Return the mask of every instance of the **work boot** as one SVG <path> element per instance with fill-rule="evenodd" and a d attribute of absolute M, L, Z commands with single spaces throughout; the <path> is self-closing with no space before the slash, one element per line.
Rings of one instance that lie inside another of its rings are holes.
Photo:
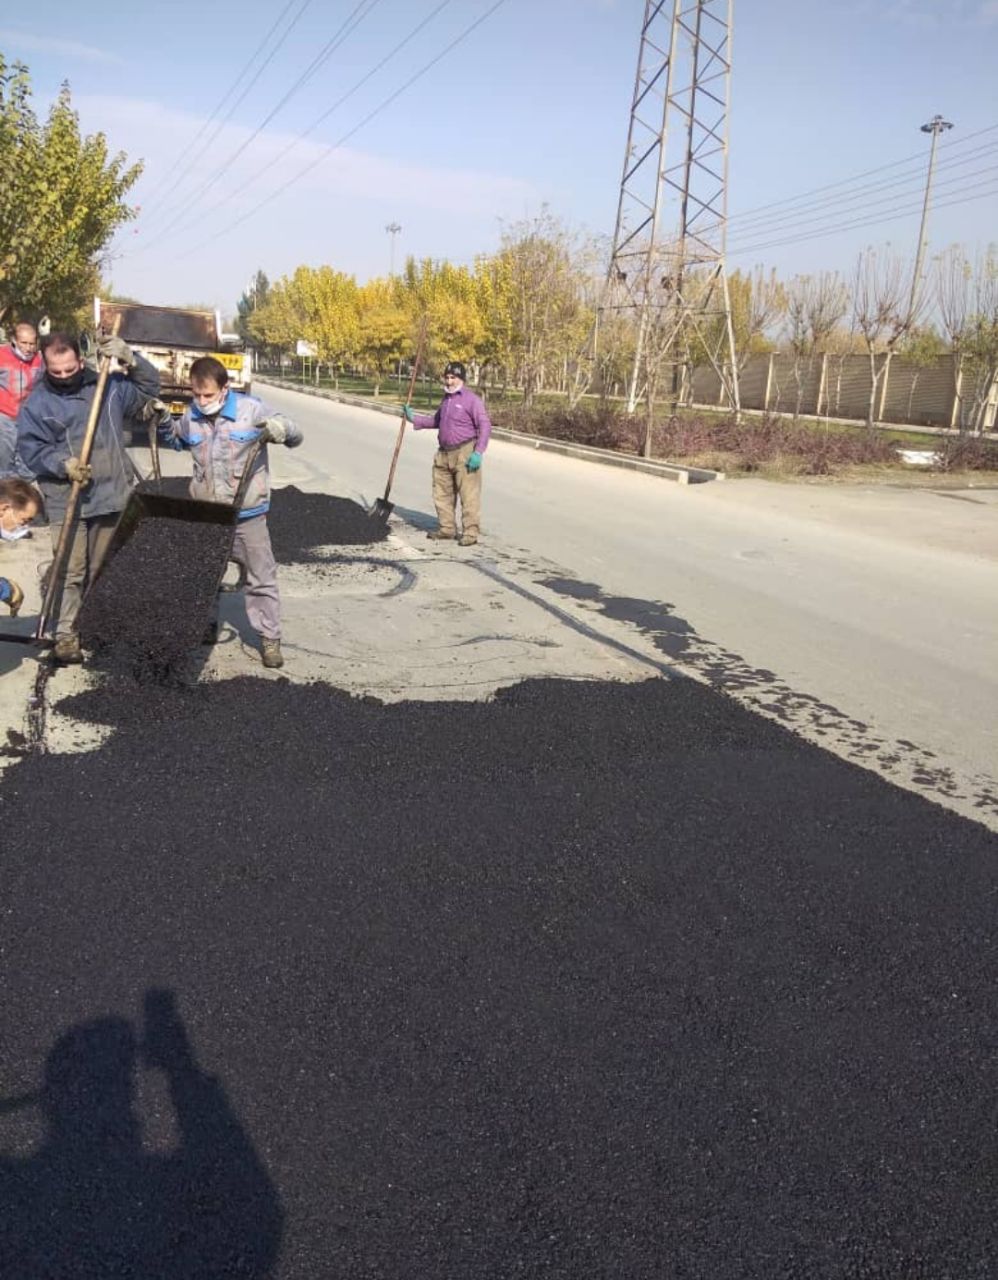
<path fill-rule="evenodd" d="M 53 650 L 54 660 L 61 665 L 70 665 L 83 663 L 83 655 L 79 637 L 74 634 L 57 637 Z"/>
<path fill-rule="evenodd" d="M 469 533 L 464 533 L 459 540 L 459 546 L 466 547 L 476 545 L 478 541 L 477 535 Z"/>
<path fill-rule="evenodd" d="M 427 538 L 431 540 L 453 540 L 456 535 L 454 532 L 448 532 L 438 528 L 428 533 Z"/>
<path fill-rule="evenodd" d="M 207 624 L 201 638 L 200 642 L 202 646 L 213 646 L 218 642 L 219 636 L 219 622 L 213 621 Z"/>
<path fill-rule="evenodd" d="M 275 669 L 283 667 L 284 662 L 279 639 L 262 638 L 261 649 L 264 668 Z"/>

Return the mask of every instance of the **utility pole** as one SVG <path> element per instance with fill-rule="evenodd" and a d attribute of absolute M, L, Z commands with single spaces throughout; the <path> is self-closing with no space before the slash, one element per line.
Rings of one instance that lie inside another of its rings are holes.
<path fill-rule="evenodd" d="M 395 249 L 396 237 L 401 231 L 402 227 L 395 220 L 385 226 L 385 230 L 391 238 L 390 243 L 390 278 L 394 278 Z"/>
<path fill-rule="evenodd" d="M 927 244 L 926 234 L 937 143 L 940 134 L 953 128 L 953 124 L 945 120 L 937 114 L 928 122 L 920 127 L 921 132 L 931 134 L 931 141 L 922 212 L 908 308 L 908 322 L 910 326 L 915 311 L 921 279 L 921 271 Z"/>
<path fill-rule="evenodd" d="M 631 316 L 635 326 L 635 351 L 628 383 L 627 408 L 632 414 L 641 398 L 650 399 L 664 369 L 670 370 L 673 401 L 685 400 L 689 390 L 684 384 L 694 350 L 714 368 L 733 412 L 739 413 L 737 367 L 725 262 L 728 165 L 728 131 L 733 0 L 646 0 L 610 264 L 598 313 L 617 312 Z M 576 400 L 591 379 L 599 314 L 587 355 L 578 366 Z M 650 450 L 650 431 L 645 438 L 645 453 Z"/>

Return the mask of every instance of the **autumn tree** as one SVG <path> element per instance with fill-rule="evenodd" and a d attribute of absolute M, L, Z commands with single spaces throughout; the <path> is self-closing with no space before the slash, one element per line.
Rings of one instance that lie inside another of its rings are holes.
<path fill-rule="evenodd" d="M 889 246 L 880 251 L 870 247 L 858 256 L 852 293 L 853 321 L 856 330 L 861 336 L 869 359 L 870 377 L 870 392 L 867 413 L 867 427 L 874 427 L 880 394 L 888 374 L 891 359 L 900 343 L 916 324 L 924 307 L 924 299 L 916 299 L 914 307 L 909 304 L 909 272 L 901 258 L 891 251 Z"/>
<path fill-rule="evenodd" d="M 302 338 L 315 346 L 319 359 L 334 368 L 352 359 L 356 352 L 359 330 L 356 281 L 353 277 L 324 266 L 317 268 L 299 266 L 291 277 L 284 277 L 269 288 L 265 303 L 247 317 L 247 332 L 254 341 L 284 350 L 293 350 L 297 341 Z"/>
<path fill-rule="evenodd" d="M 252 313 L 261 307 L 266 305 L 270 290 L 270 283 L 266 274 L 262 269 L 258 269 L 253 278 L 237 302 L 237 314 L 235 322 L 235 331 L 245 339 L 249 336 L 248 324 Z"/>
<path fill-rule="evenodd" d="M 961 429 L 983 430 L 995 386 L 998 381 L 998 255 L 992 245 L 972 263 L 960 246 L 953 246 L 938 260 L 936 272 L 936 296 L 939 315 L 954 355 L 954 390 L 957 406 L 957 421 Z"/>
<path fill-rule="evenodd" d="M 28 69 L 19 63 L 9 64 L 0 56 L 0 242 L 0 322 L 8 314 L 48 314 L 56 324 L 70 324 L 99 286 L 104 256 L 116 229 L 135 215 L 123 199 L 141 173 L 141 164 L 129 165 L 123 153 L 111 155 L 103 133 L 82 137 L 68 86 L 64 84 L 43 126 L 32 111 Z"/>
<path fill-rule="evenodd" d="M 736 270 L 728 275 L 727 280 L 735 360 L 739 373 L 743 370 L 751 356 L 768 352 L 774 346 L 768 335 L 786 311 L 786 291 L 773 270 L 767 273 L 760 265 L 747 273 Z M 710 363 L 709 353 L 726 349 L 725 318 L 719 314 L 710 318 L 704 326 L 703 338 L 693 344 L 691 355 L 694 363 L 700 365 Z"/>
<path fill-rule="evenodd" d="M 514 358 L 514 299 L 513 279 L 508 259 L 502 255 L 494 256 L 482 255 L 476 261 L 474 273 L 479 313 L 483 323 L 483 336 L 478 353 L 483 380 L 487 373 L 493 380 L 500 379 L 504 393 L 508 383 Z"/>
<path fill-rule="evenodd" d="M 389 375 L 408 351 L 411 329 L 411 317 L 403 301 L 403 294 L 393 280 L 374 279 L 359 287 L 357 296 L 359 330 L 358 335 L 357 356 L 362 369 L 374 377 L 374 395 L 379 395 L 381 380 Z"/>
<path fill-rule="evenodd" d="M 847 312 L 849 305 L 849 289 L 835 271 L 794 276 L 784 288 L 784 329 L 790 348 L 796 393 L 794 415 L 800 415 L 805 384 L 812 376 L 815 363 L 825 355 L 831 337 Z"/>
<path fill-rule="evenodd" d="M 512 312 L 512 354 L 526 405 L 531 403 L 549 368 L 558 369 L 566 390 L 568 364 L 584 343 L 593 315 L 581 300 L 580 276 L 573 239 L 560 222 L 545 211 L 538 216 L 505 228 L 499 253 L 507 279 Z"/>
<path fill-rule="evenodd" d="M 413 342 L 424 316 L 427 323 L 425 363 L 428 370 L 438 373 L 449 360 L 458 359 L 471 366 L 479 363 L 485 337 L 485 327 L 480 308 L 474 272 L 465 267 L 427 259 L 418 261 L 411 257 L 406 262 L 401 280 L 402 302 L 410 316 L 410 334 Z"/>

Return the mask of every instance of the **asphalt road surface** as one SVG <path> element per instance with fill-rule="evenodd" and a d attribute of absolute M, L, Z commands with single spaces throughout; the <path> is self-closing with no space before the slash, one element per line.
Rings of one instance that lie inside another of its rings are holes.
<path fill-rule="evenodd" d="M 481 701 L 377 704 L 319 684 L 250 677 L 185 687 L 109 679 L 60 703 L 62 721 L 103 727 L 105 741 L 84 753 L 31 753 L 11 761 L 1 779 L 0 1275 L 21 1278 L 134 1276 L 299 1278 L 716 1277 L 977 1280 L 998 1271 L 996 1121 L 998 836 L 690 680 L 528 682 Z M 692 653 L 691 623 L 585 568 L 526 555 L 547 592 L 653 639 L 663 659 Z M 276 458 L 292 479 L 317 483 L 346 444 L 304 416 L 310 444 Z M 428 448 L 396 495 L 418 521 Z M 299 573 L 311 573 L 307 543 L 290 528 L 282 536 Z M 354 451 L 380 460 L 391 422 Z M 719 685 L 739 675 L 733 656 L 715 648 Z M 592 525 L 604 472 L 593 466 L 589 483 Z"/>
<path fill-rule="evenodd" d="M 891 770 L 898 756 L 919 753 L 908 777 L 939 796 L 961 794 L 998 823 L 998 537 L 998 490 L 965 493 L 733 482 L 687 487 L 495 441 L 486 458 L 483 495 L 484 553 L 492 546 L 516 547 L 537 564 L 537 579 L 551 581 L 567 574 L 588 584 L 590 596 L 603 599 L 607 611 L 656 631 L 667 656 L 728 691 L 750 691 L 749 701 L 766 706 L 846 756 Z M 396 419 L 259 384 L 258 392 L 301 421 L 307 434 L 306 449 L 276 455 L 278 473 L 297 481 L 313 473 L 370 500 L 384 487 L 397 424 Z M 429 474 L 435 434 L 409 433 L 401 455 L 393 498 L 414 519 L 432 515 Z"/>
<path fill-rule="evenodd" d="M 289 681 L 246 678 L 181 690 L 111 686 L 73 698 L 73 714 L 116 726 L 106 745 L 85 755 L 36 755 L 9 767 L 2 781 L 4 1037 L 0 1046 L 0 1275 L 15 1277 L 496 1277 L 990 1278 L 998 1267 L 996 1129 L 998 836 L 813 746 L 693 681 L 529 683 L 491 701 L 377 704 Z"/>

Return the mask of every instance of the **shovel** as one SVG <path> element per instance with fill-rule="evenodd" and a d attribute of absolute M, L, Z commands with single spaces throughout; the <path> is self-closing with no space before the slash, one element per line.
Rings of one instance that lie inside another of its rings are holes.
<path fill-rule="evenodd" d="M 48 579 L 48 584 L 34 634 L 24 634 L 0 632 L 0 641 L 49 647 L 54 644 L 54 640 L 46 635 L 50 615 L 61 581 L 64 576 L 82 486 L 77 482 L 73 482 L 67 502 L 67 506 Z M 103 357 L 100 363 L 98 379 L 88 417 L 79 457 L 81 463 L 89 463 L 112 361 L 112 357 Z M 112 328 L 112 335 L 117 337 L 122 317 L 116 316 Z"/>
<path fill-rule="evenodd" d="M 400 453 L 404 439 L 407 426 L 407 421 L 404 409 L 410 404 L 418 372 L 426 335 L 427 321 L 425 316 L 420 327 L 413 367 L 389 473 L 383 497 L 376 499 L 374 506 L 367 513 L 370 519 L 386 524 L 394 508 L 394 504 L 389 502 L 389 496 L 392 486 Z"/>

